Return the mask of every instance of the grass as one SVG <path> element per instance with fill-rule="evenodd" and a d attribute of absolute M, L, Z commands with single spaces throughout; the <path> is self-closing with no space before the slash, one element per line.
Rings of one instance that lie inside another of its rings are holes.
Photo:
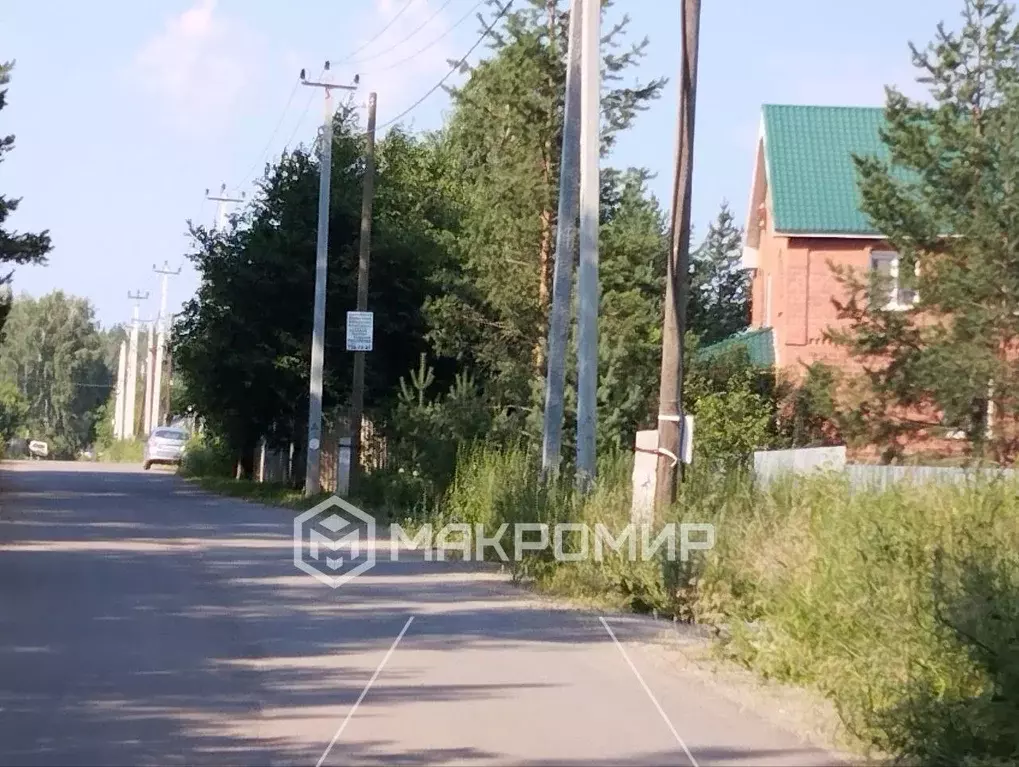
<path fill-rule="evenodd" d="M 304 511 L 333 496 L 330 491 L 323 491 L 311 497 L 305 497 L 302 490 L 285 483 L 261 482 L 217 476 L 195 476 L 184 474 L 184 477 L 205 491 L 267 505 L 300 511 Z M 347 499 L 370 512 L 378 524 L 384 525 L 400 521 L 410 522 L 400 510 L 392 506 L 374 506 L 372 500 L 356 495 L 352 495 Z"/>
<path fill-rule="evenodd" d="M 106 462 L 131 463 L 142 463 L 144 451 L 144 441 L 136 440 L 118 440 L 105 447 L 97 449 L 97 456 L 98 460 Z"/>
<path fill-rule="evenodd" d="M 305 510 L 330 497 L 330 493 L 324 492 L 312 497 L 305 497 L 303 491 L 282 483 L 264 483 L 220 477 L 191 477 L 186 478 L 205 491 L 273 506 L 297 510 Z"/>

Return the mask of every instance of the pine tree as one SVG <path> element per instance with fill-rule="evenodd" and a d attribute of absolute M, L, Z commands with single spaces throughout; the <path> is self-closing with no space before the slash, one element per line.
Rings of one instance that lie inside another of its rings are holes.
<path fill-rule="evenodd" d="M 451 187 L 463 210 L 456 247 L 460 265 L 444 296 L 431 304 L 432 339 L 439 353 L 457 357 L 480 372 L 513 408 L 533 407 L 535 382 L 544 375 L 544 348 L 550 299 L 564 105 L 567 43 L 569 17 L 562 0 L 526 0 L 510 11 L 492 32 L 492 54 L 473 69 L 464 86 L 452 90 L 454 109 L 443 136 Z M 647 40 L 622 48 L 628 18 L 624 18 L 602 36 L 608 52 L 603 56 L 602 147 L 607 153 L 619 132 L 629 127 L 639 112 L 658 96 L 665 81 L 657 78 L 628 88 L 617 85 L 619 78 L 642 58 Z M 490 3 L 501 12 L 501 3 Z"/>
<path fill-rule="evenodd" d="M 856 410 L 864 436 L 894 449 L 900 437 L 913 432 L 962 430 L 978 451 L 986 446 L 997 460 L 1010 459 L 1016 452 L 1015 418 L 1019 413 L 1019 310 L 1019 32 L 1008 4 L 994 0 L 965 0 L 962 29 L 954 33 L 939 25 L 935 41 L 923 50 L 911 46 L 913 61 L 931 94 L 930 103 L 911 100 L 893 88 L 888 88 L 883 138 L 891 156 L 887 161 L 873 157 L 856 158 L 864 211 L 899 256 L 897 271 L 901 286 L 917 291 L 913 309 L 889 308 L 887 279 L 838 270 L 849 296 L 839 307 L 850 328 L 831 335 L 861 360 L 866 393 Z"/>
<path fill-rule="evenodd" d="M 723 201 L 717 217 L 710 227 L 704 242 L 691 256 L 691 291 L 688 312 L 688 326 L 699 338 L 704 346 L 724 339 L 746 328 L 749 320 L 749 279 L 741 264 L 743 232 L 737 226 L 727 202 Z"/>
<path fill-rule="evenodd" d="M 9 198 L 0 193 L 0 264 L 39 264 L 45 262 L 45 257 L 51 248 L 50 238 L 47 231 L 38 234 L 20 233 L 5 229 L 4 224 L 9 215 L 17 209 L 20 200 Z M 7 295 L 0 299 L 0 332 L 10 310 L 9 286 L 14 271 L 9 271 L 5 274 L 0 274 L 0 288 L 4 289 Z M 6 105 L 7 86 L 10 81 L 10 73 L 14 66 L 13 62 L 0 63 L 0 112 Z M 3 155 L 13 149 L 15 136 L 11 135 L 0 136 L 0 164 L 3 160 Z"/>

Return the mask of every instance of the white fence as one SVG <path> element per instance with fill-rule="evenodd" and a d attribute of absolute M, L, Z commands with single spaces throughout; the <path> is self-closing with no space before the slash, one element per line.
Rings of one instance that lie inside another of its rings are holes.
<path fill-rule="evenodd" d="M 803 474 L 819 470 L 840 471 L 846 467 L 846 446 L 817 448 L 765 451 L 755 451 L 754 456 L 754 474 L 759 480 L 766 483 L 782 475 L 789 474 Z"/>
<path fill-rule="evenodd" d="M 834 471 L 844 474 L 853 489 L 883 490 L 901 483 L 918 484 L 943 483 L 957 484 L 978 479 L 985 480 L 997 478 L 1011 480 L 1019 477 L 1019 472 L 1013 469 L 971 469 L 952 467 L 872 465 L 847 463 L 845 446 L 771 451 L 755 451 L 754 456 L 754 470 L 756 479 L 764 485 L 783 475 L 802 475 L 817 471 Z"/>

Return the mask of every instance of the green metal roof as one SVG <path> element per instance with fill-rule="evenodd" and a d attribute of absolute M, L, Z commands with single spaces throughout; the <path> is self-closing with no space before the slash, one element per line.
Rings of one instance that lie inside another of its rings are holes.
<path fill-rule="evenodd" d="M 700 359 L 706 359 L 731 350 L 742 347 L 746 349 L 751 363 L 763 367 L 773 367 L 775 362 L 773 333 L 771 328 L 760 328 L 739 333 L 716 343 L 698 350 L 696 356 Z"/>
<path fill-rule="evenodd" d="M 878 234 L 860 208 L 861 201 L 853 155 L 872 156 L 888 159 L 889 153 L 879 134 L 885 122 L 882 108 L 771 105 L 764 105 L 763 110 L 766 155 L 775 231 L 793 234 L 837 234 L 873 236 Z"/>

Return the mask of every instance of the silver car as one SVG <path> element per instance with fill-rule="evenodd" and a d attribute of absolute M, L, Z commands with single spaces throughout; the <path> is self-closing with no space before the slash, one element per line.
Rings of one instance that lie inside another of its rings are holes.
<path fill-rule="evenodd" d="M 159 427 L 152 431 L 145 444 L 143 458 L 143 468 L 148 471 L 153 464 L 178 464 L 183 455 L 188 437 L 186 432 L 180 429 L 167 427 Z"/>

